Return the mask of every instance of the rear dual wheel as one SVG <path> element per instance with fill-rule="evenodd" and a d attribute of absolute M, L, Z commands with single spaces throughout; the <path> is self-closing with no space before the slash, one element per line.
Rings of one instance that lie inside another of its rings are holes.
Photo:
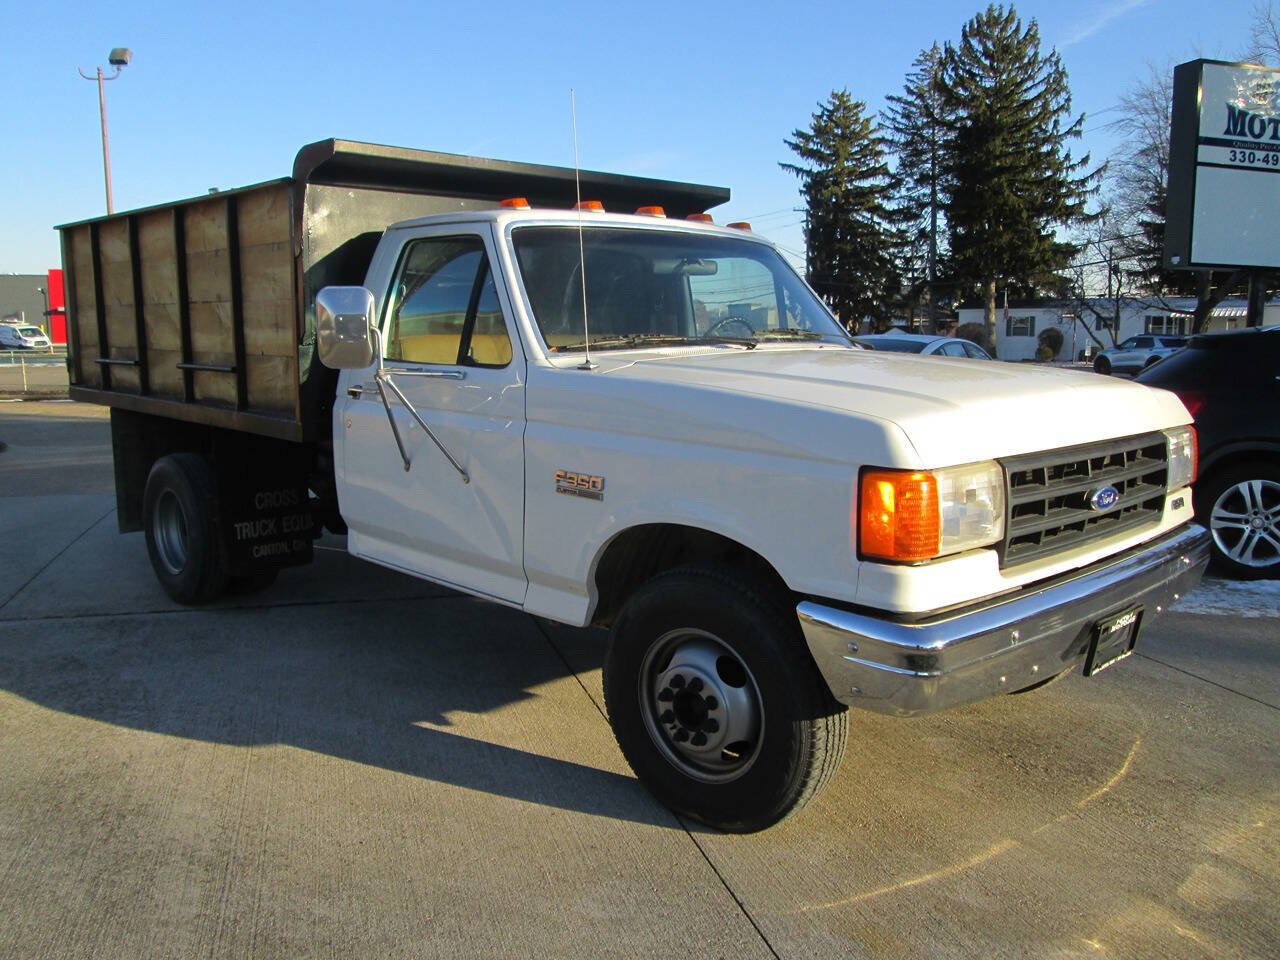
<path fill-rule="evenodd" d="M 151 564 L 162 587 L 173 600 L 188 605 L 208 602 L 223 592 L 230 580 L 223 567 L 217 527 L 217 491 L 216 476 L 209 462 L 197 454 L 179 453 L 160 457 L 152 467 L 144 490 L 143 509 L 144 532 Z"/>
<path fill-rule="evenodd" d="M 795 615 L 754 579 L 734 571 L 715 568 L 688 568 L 658 575 L 629 599 L 614 624 L 604 670 L 605 703 L 618 743 L 635 773 L 659 800 L 677 812 L 727 831 L 748 832 L 765 828 L 800 809 L 827 784 L 838 767 L 847 737 L 846 709 L 834 701 L 806 650 Z"/>

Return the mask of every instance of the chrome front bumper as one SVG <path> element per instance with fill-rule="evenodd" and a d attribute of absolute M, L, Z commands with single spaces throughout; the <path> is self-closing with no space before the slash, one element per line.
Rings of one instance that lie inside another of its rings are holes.
<path fill-rule="evenodd" d="M 1025 688 L 1084 662 L 1097 621 L 1138 604 L 1144 608 L 1144 626 L 1199 582 L 1209 558 L 1209 534 L 1201 527 L 1194 525 L 1041 586 L 1029 585 L 1010 597 L 1002 597 L 912 623 L 891 621 L 806 600 L 796 608 L 809 649 L 836 699 L 843 703 L 901 716 L 929 713 Z"/>

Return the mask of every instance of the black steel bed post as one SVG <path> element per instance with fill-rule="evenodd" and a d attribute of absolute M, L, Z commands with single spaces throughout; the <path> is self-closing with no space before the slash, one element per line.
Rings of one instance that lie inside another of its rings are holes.
<path fill-rule="evenodd" d="M 231 195 L 226 198 L 226 218 L 232 318 L 232 328 L 236 385 L 236 408 L 243 411 L 247 405 L 247 378 L 245 348 L 245 339 L 238 226 L 238 211 L 237 196 Z"/>
<path fill-rule="evenodd" d="M 128 219 L 128 235 L 135 313 L 136 345 L 136 356 L 140 395 L 145 396 L 150 395 L 149 373 L 142 283 L 141 264 L 137 217 L 132 215 Z"/>
<path fill-rule="evenodd" d="M 69 384 L 78 385 L 83 383 L 81 348 L 78 321 L 78 305 L 75 293 L 75 279 L 73 259 L 74 251 L 71 230 L 63 228 L 61 233 L 64 297 L 64 314 L 67 325 L 66 331 L 68 340 L 68 368 Z"/>
<path fill-rule="evenodd" d="M 190 403 L 194 402 L 194 389 L 193 372 L 188 366 L 192 361 L 192 345 L 186 264 L 184 207 L 176 206 L 173 212 L 177 294 L 181 342 L 182 364 L 185 402 Z"/>
<path fill-rule="evenodd" d="M 101 362 L 110 358 L 103 295 L 99 230 L 99 223 L 90 223 L 91 264 L 99 347 L 98 365 L 100 370 L 102 389 L 111 390 L 111 373 L 110 364 Z"/>

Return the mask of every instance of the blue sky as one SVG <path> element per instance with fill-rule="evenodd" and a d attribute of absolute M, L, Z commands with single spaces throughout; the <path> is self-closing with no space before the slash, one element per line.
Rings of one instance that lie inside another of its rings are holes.
<path fill-rule="evenodd" d="M 50 3 L 44 6 L 0 0 L 0 28 L 9 60 L 1 115 L 7 143 L 0 153 L 0 272 L 41 272 L 59 262 L 54 224 L 105 213 L 96 87 L 76 74 L 102 64 L 111 46 L 132 47 L 134 63 L 106 87 L 115 207 L 119 211 L 287 175 L 299 145 L 331 136 L 523 161 L 573 165 L 569 88 L 576 89 L 582 167 L 729 186 L 734 198 L 715 212 L 718 220 L 750 218 L 758 230 L 796 254 L 803 248 L 796 181 L 777 166 L 790 157 L 782 142 L 833 88 L 845 87 L 876 110 L 899 88 L 915 54 L 934 41 L 955 40 L 978 2 L 818 3 L 527 3 L 443 4 L 394 0 L 369 5 L 313 3 Z M 1203 56 L 1235 59 L 1247 42 L 1251 0 L 1083 0 L 1017 5 L 1024 19 L 1037 18 L 1045 44 L 1057 47 L 1068 67 L 1076 110 L 1087 113 L 1087 146 L 1099 160 L 1113 147 L 1104 125 L 1119 95 L 1149 67 Z"/>

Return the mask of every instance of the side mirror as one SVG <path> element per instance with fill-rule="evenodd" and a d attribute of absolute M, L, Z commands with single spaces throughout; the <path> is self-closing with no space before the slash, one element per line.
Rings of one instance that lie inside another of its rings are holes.
<path fill-rule="evenodd" d="M 375 356 L 369 327 L 376 307 L 372 293 L 364 287 L 329 286 L 319 290 L 315 300 L 316 316 L 317 350 L 322 364 L 334 369 L 363 369 L 373 364 Z"/>

